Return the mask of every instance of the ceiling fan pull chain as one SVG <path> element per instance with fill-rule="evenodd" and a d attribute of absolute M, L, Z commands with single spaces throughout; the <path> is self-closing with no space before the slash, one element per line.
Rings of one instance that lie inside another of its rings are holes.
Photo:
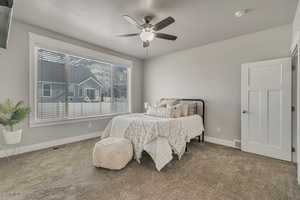
<path fill-rule="evenodd" d="M 149 49 L 151 47 L 149 47 L 147 48 L 146 49 L 146 57 L 150 56 L 149 55 Z"/>

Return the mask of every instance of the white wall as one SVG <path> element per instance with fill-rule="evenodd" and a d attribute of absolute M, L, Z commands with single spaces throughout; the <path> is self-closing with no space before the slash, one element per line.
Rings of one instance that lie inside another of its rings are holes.
<path fill-rule="evenodd" d="M 133 61 L 132 80 L 132 109 L 135 113 L 141 111 L 142 105 L 142 96 L 143 72 L 142 61 L 99 47 L 52 32 L 17 21 L 13 20 L 10 38 L 7 50 L 0 50 L 0 102 L 3 102 L 5 99 L 10 98 L 16 101 L 19 100 L 24 100 L 27 106 L 29 103 L 29 39 L 28 32 L 31 32 L 46 36 L 102 52 L 119 56 Z M 92 127 L 88 128 L 89 122 L 62 125 L 37 128 L 28 128 L 28 119 L 24 124 L 24 131 L 23 140 L 21 146 L 25 146 L 71 137 L 78 136 L 103 130 L 110 119 L 104 119 L 102 120 L 92 121 Z M 0 145 L 3 144 L 2 134 L 0 134 Z M 10 148 L 6 146 L 5 148 Z"/>
<path fill-rule="evenodd" d="M 241 72 L 241 64 L 247 62 L 257 61 L 289 56 L 289 50 L 291 42 L 292 28 L 291 24 L 284 26 L 251 34 L 238 37 L 227 40 L 177 52 L 145 61 L 144 76 L 144 100 L 153 103 L 163 97 L 177 97 L 181 98 L 196 97 L 200 97 L 207 100 L 207 122 L 206 129 L 209 136 L 230 140 L 237 139 L 241 139 L 240 126 Z M 220 133 L 216 130 L 220 128 Z"/>
<path fill-rule="evenodd" d="M 298 2 L 298 4 L 295 15 L 293 23 L 293 34 L 292 32 L 293 38 L 292 42 L 293 46 L 299 39 L 300 27 L 300 2 Z"/>

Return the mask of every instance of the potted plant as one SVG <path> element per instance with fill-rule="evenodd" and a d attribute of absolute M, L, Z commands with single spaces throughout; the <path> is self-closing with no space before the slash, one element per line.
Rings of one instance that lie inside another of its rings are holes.
<path fill-rule="evenodd" d="M 8 144 L 15 144 L 20 143 L 22 136 L 22 129 L 17 129 L 15 126 L 19 123 L 25 119 L 30 112 L 30 108 L 24 107 L 23 105 L 23 101 L 19 101 L 17 104 L 13 104 L 13 102 L 9 99 L 2 104 L 0 104 L 0 124 L 4 126 L 3 133 L 4 139 L 7 145 Z"/>

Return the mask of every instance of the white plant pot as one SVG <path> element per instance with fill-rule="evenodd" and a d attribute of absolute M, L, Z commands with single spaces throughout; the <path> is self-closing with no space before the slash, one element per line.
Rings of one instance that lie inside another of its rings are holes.
<path fill-rule="evenodd" d="M 8 131 L 5 129 L 3 129 L 3 133 L 4 139 L 7 145 L 8 144 L 17 144 L 21 142 L 22 134 L 22 129 L 21 129 L 14 131 Z"/>

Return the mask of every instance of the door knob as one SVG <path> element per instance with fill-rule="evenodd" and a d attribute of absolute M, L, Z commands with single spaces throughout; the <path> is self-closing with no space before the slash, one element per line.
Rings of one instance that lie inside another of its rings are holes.
<path fill-rule="evenodd" d="M 245 110 L 242 111 L 243 114 L 247 114 L 249 112 Z"/>

